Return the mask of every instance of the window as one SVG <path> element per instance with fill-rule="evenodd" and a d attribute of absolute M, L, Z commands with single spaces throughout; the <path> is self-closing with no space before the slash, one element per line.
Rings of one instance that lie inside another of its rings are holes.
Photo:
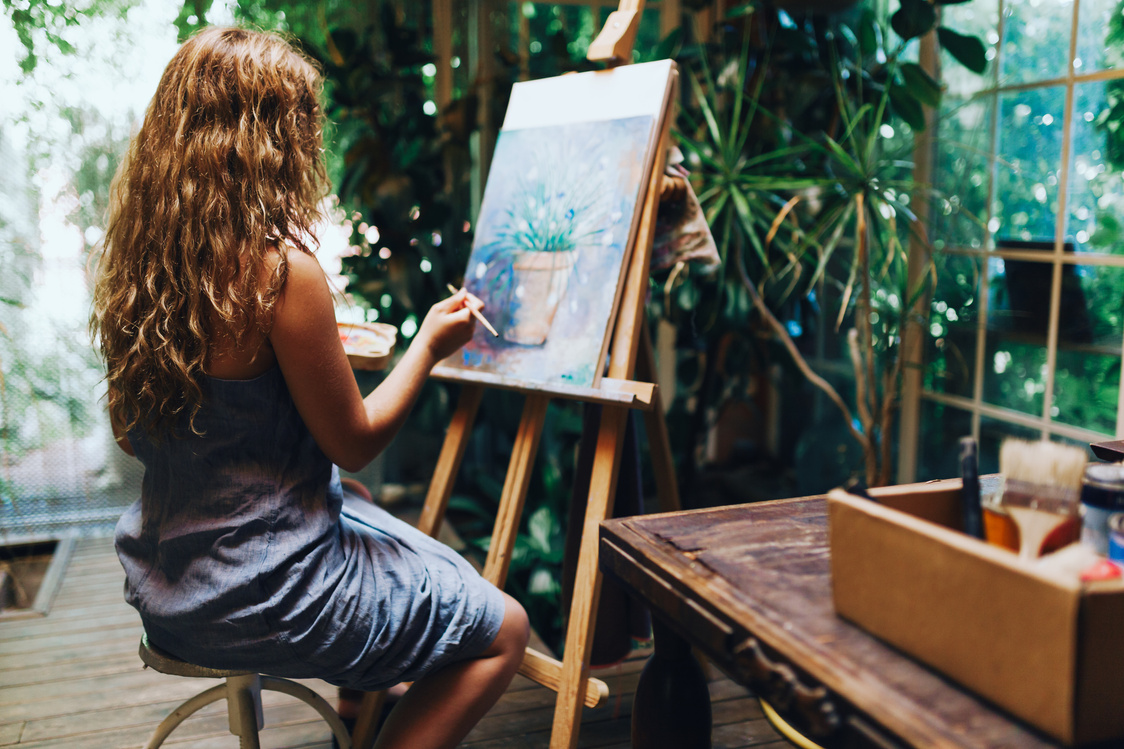
<path fill-rule="evenodd" d="M 1124 3 L 1120 0 L 975 0 L 971 4 L 943 6 L 952 27 L 977 34 L 989 42 L 989 68 L 984 77 L 972 76 L 953 64 L 942 65 L 948 87 L 940 114 L 934 180 L 943 197 L 935 207 L 931 230 L 939 281 L 931 303 L 919 431 L 917 442 L 916 479 L 957 476 L 955 438 L 973 433 L 980 441 L 982 471 L 997 471 L 998 444 L 1005 436 L 1045 437 L 1082 444 L 1124 435 L 1124 414 L 1121 410 L 1121 359 L 1124 336 L 1124 151 Z"/>

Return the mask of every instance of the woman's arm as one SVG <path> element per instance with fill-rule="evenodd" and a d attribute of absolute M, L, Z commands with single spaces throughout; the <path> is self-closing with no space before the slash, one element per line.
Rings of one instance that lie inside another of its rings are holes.
<path fill-rule="evenodd" d="M 434 305 L 426 316 L 411 346 L 376 390 L 363 400 L 339 338 L 331 295 L 323 272 L 314 257 L 293 250 L 289 255 L 289 274 L 276 306 L 269 339 L 298 411 L 325 455 L 344 470 L 358 471 L 387 446 L 407 417 L 432 367 L 471 339 L 475 324 L 464 291 Z"/>

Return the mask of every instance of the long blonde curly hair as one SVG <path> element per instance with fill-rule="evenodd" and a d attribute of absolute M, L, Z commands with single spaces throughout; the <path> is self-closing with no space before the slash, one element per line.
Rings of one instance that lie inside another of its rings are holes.
<path fill-rule="evenodd" d="M 216 339 L 241 346 L 253 330 L 268 334 L 274 305 L 287 276 L 289 249 L 311 252 L 313 226 L 328 183 L 322 158 L 322 76 L 314 65 L 277 35 L 235 28 L 210 27 L 186 41 L 172 58 L 113 182 L 107 230 L 98 261 L 91 324 L 107 366 L 108 406 L 113 424 L 126 431 L 138 427 L 158 438 L 186 414 L 192 427 L 203 401 L 202 376 Z M 264 262 L 271 249 L 279 252 L 279 264 Z"/>

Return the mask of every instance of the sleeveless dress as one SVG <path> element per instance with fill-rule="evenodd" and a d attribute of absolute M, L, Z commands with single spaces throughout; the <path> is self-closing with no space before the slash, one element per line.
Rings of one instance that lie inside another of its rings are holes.
<path fill-rule="evenodd" d="M 126 573 L 125 597 L 139 612 L 150 642 L 180 658 L 205 667 L 251 670 L 290 678 L 319 678 L 337 685 L 372 691 L 417 678 L 444 665 L 482 653 L 496 637 L 504 616 L 503 596 L 454 551 L 341 488 L 337 469 L 318 447 L 296 409 L 278 366 L 252 380 L 205 379 L 205 403 L 195 419 L 199 437 L 184 426 L 158 444 L 136 429 L 127 436 L 145 470 L 140 499 L 127 509 L 116 526 L 116 549 Z"/>

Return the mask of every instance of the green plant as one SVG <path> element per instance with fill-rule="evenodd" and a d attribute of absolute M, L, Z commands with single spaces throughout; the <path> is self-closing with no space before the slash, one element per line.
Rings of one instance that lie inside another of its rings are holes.
<path fill-rule="evenodd" d="M 804 19 L 804 37 L 793 37 L 802 27 L 765 6 L 752 3 L 737 11 L 743 19 L 740 37 L 699 60 L 688 80 L 696 107 L 685 110 L 679 140 L 699 176 L 699 197 L 717 239 L 723 263 L 707 324 L 752 303 L 768 336 L 781 344 L 798 370 L 839 408 L 849 433 L 861 447 L 866 481 L 872 485 L 888 483 L 892 462 L 891 439 L 900 385 L 900 339 L 933 273 L 910 278 L 907 245 L 910 237 L 927 246 L 925 231 L 910 206 L 931 197 L 931 189 L 912 180 L 911 134 L 925 127 L 924 107 L 938 104 L 941 88 L 921 66 L 903 59 L 911 41 L 937 27 L 937 6 L 925 0 L 904 0 L 890 19 L 897 43 L 871 9 L 833 18 Z M 836 331 L 849 326 L 844 352 L 855 381 L 851 403 L 809 362 L 817 353 L 800 347 L 800 316 L 810 307 L 830 311 L 826 318 Z M 940 26 L 937 36 L 955 58 L 979 73 L 985 62 L 982 43 Z M 791 60 L 816 60 L 820 67 L 795 73 Z"/>

